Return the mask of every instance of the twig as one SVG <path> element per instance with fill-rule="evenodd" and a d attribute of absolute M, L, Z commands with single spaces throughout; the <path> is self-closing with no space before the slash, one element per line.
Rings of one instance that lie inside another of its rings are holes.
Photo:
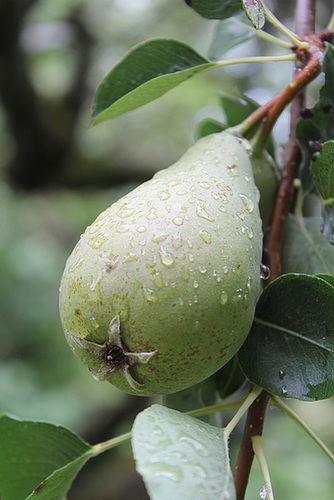
<path fill-rule="evenodd" d="M 303 106 L 303 98 L 301 93 L 296 99 L 297 93 L 320 72 L 322 49 L 323 44 L 320 37 L 317 38 L 309 33 L 314 32 L 314 22 L 315 4 L 314 0 L 297 0 L 296 11 L 296 31 L 298 35 L 310 42 L 309 57 L 307 64 L 307 68 L 295 73 L 294 80 L 273 102 L 261 131 L 268 138 L 273 125 L 285 105 L 293 99 L 291 115 L 290 136 L 283 170 L 270 227 L 267 232 L 264 243 L 264 262 L 271 270 L 271 281 L 277 278 L 281 271 L 281 252 L 284 223 L 290 208 L 293 189 L 293 181 L 296 175 L 300 159 L 300 153 L 294 133 L 294 128 Z M 254 451 L 252 445 L 252 436 L 262 436 L 264 417 L 269 398 L 269 393 L 263 391 L 257 400 L 249 409 L 234 476 L 237 500 L 244 499 L 250 472 L 254 456 Z M 299 51 L 299 58 L 302 59 L 302 53 Z"/>

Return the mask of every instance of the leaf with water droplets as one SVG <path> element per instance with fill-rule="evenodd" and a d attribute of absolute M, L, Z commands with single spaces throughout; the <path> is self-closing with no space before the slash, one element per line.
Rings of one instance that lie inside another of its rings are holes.
<path fill-rule="evenodd" d="M 249 18 L 253 25 L 256 29 L 260 29 L 264 26 L 265 22 L 265 16 L 263 7 L 260 1 L 258 0 L 242 0 L 243 2 L 243 6 L 247 16 Z"/>
<path fill-rule="evenodd" d="M 168 500 L 175 498 L 203 500 L 228 498 L 234 500 L 235 496 L 234 484 L 229 462 L 228 451 L 224 436 L 224 429 L 214 427 L 206 423 L 171 409 L 158 405 L 153 405 L 137 415 L 132 432 L 132 445 L 138 471 L 142 476 L 150 496 L 151 500 Z"/>
<path fill-rule="evenodd" d="M 270 284 L 263 292 L 257 305 L 254 322 L 250 333 L 238 354 L 239 361 L 244 372 L 249 379 L 272 394 L 304 400 L 318 400 L 332 397 L 334 393 L 334 289 L 327 279 L 303 274 L 288 274 L 282 276 Z"/>

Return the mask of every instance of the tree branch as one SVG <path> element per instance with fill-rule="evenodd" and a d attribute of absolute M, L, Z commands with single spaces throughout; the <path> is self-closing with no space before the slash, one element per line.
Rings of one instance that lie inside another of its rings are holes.
<path fill-rule="evenodd" d="M 291 92 L 296 92 L 294 87 L 295 83 L 301 92 L 293 98 L 291 109 L 290 134 L 280 183 L 271 222 L 264 239 L 264 262 L 271 270 L 271 282 L 281 274 L 281 253 L 284 224 L 290 209 L 293 191 L 293 181 L 297 174 L 301 156 L 294 132 L 296 122 L 304 107 L 304 94 L 303 89 L 306 85 L 299 79 L 302 72 L 300 66 L 303 54 L 299 54 L 299 61 L 296 66 L 294 78 L 291 87 Z M 237 500 L 244 499 L 254 455 L 251 437 L 257 435 L 262 435 L 265 412 L 270 395 L 264 390 L 248 411 L 243 438 L 240 449 L 234 476 Z M 320 71 L 320 64 L 321 58 L 319 53 L 321 40 L 316 40 L 314 33 L 315 0 L 297 0 L 296 9 L 296 32 L 302 38 L 310 42 L 310 51 L 308 55 L 307 68 L 304 72 L 310 70 L 316 76 Z M 281 103 L 279 95 L 274 101 L 263 127 L 269 131 L 282 110 L 282 104 L 286 105 L 291 99 L 289 87 L 281 95 Z"/>

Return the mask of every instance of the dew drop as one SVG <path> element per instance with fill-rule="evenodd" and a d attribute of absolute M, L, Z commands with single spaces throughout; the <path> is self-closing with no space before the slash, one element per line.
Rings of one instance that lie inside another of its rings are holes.
<path fill-rule="evenodd" d="M 199 285 L 198 281 L 195 280 L 193 284 L 193 286 L 196 290 L 199 286 Z"/>
<path fill-rule="evenodd" d="M 134 252 L 130 252 L 126 255 L 125 255 L 122 262 L 124 263 L 128 263 L 136 261 L 138 261 L 138 257 L 136 253 Z"/>
<path fill-rule="evenodd" d="M 220 295 L 220 302 L 223 306 L 224 305 L 226 304 L 228 299 L 228 295 L 226 291 L 222 291 Z"/>
<path fill-rule="evenodd" d="M 130 228 L 131 226 L 129 224 L 125 224 L 121 223 L 122 224 L 118 224 L 116 228 L 116 232 L 121 233 L 121 234 L 127 232 Z"/>
<path fill-rule="evenodd" d="M 183 240 L 180 232 L 176 232 L 172 237 L 172 243 L 174 248 L 176 249 L 180 248 L 183 244 Z"/>
<path fill-rule="evenodd" d="M 231 176 L 231 177 L 235 177 L 239 175 L 238 168 L 239 167 L 235 164 L 231 164 L 233 165 L 227 166 L 228 172 Z"/>
<path fill-rule="evenodd" d="M 285 376 L 285 372 L 283 370 L 279 370 L 279 376 L 280 380 L 283 380 Z"/>
<path fill-rule="evenodd" d="M 88 245 L 92 247 L 94 249 L 99 249 L 106 240 L 107 242 L 107 237 L 95 237 L 97 238 L 92 238 L 88 240 Z"/>
<path fill-rule="evenodd" d="M 149 288 L 143 287 L 143 292 L 145 299 L 149 302 L 151 302 L 156 303 L 158 300 L 158 298 L 156 294 L 153 290 Z"/>
<path fill-rule="evenodd" d="M 225 275 L 228 274 L 228 267 L 226 266 L 223 267 L 223 272 Z"/>
<path fill-rule="evenodd" d="M 244 205 L 247 211 L 252 212 L 254 208 L 254 204 L 252 200 L 247 196 L 243 194 L 239 194 L 240 199 L 241 198 Z"/>
<path fill-rule="evenodd" d="M 177 217 L 172 220 L 172 221 L 175 225 L 180 226 L 183 224 L 183 219 L 181 217 Z"/>
<path fill-rule="evenodd" d="M 247 226 L 246 228 L 246 232 L 248 237 L 250 240 L 253 239 L 254 234 L 253 233 L 252 229 Z"/>
<path fill-rule="evenodd" d="M 161 246 L 161 250 L 159 252 L 160 257 L 162 264 L 163 264 L 168 267 L 171 267 L 174 263 L 174 257 L 169 253 L 162 247 Z"/>
<path fill-rule="evenodd" d="M 288 391 L 287 390 L 285 386 L 283 387 L 282 387 L 281 391 L 281 395 L 284 396 L 286 395 Z"/>
<path fill-rule="evenodd" d="M 200 232 L 200 236 L 205 243 L 210 244 L 211 242 L 211 234 L 208 232 L 204 230 L 201 230 Z"/>
<path fill-rule="evenodd" d="M 154 283 L 158 289 L 159 287 L 160 289 L 164 287 L 164 283 L 163 278 L 161 273 L 156 273 L 154 277 Z"/>
<path fill-rule="evenodd" d="M 240 288 L 236 290 L 235 295 L 234 294 L 235 299 L 239 299 L 243 298 L 244 294 L 243 295 L 243 290 Z"/>
<path fill-rule="evenodd" d="M 189 253 L 188 256 L 188 260 L 193 263 L 195 259 L 193 254 Z"/>
<path fill-rule="evenodd" d="M 93 318 L 89 318 L 91 319 L 93 328 L 98 329 L 100 325 L 98 321 L 97 321 L 95 317 L 91 317 Z"/>
<path fill-rule="evenodd" d="M 264 485 L 260 488 L 259 493 L 259 495 L 262 500 L 267 500 L 268 496 L 268 490 L 266 486 Z"/>
<path fill-rule="evenodd" d="M 205 189 L 209 189 L 210 188 L 210 184 L 208 182 L 204 181 L 205 182 L 201 182 L 197 183 L 200 184 L 198 185 Z"/>
<path fill-rule="evenodd" d="M 270 277 L 270 271 L 269 267 L 266 266 L 262 264 L 260 266 L 260 278 L 263 280 L 268 280 Z"/>
<path fill-rule="evenodd" d="M 147 214 L 146 219 L 151 220 L 153 220 L 157 218 L 158 217 L 156 213 L 156 208 L 151 208 L 148 215 Z"/>
<path fill-rule="evenodd" d="M 121 218 L 125 218 L 129 217 L 134 214 L 134 209 L 129 209 L 123 206 L 118 210 L 117 215 Z"/>
<path fill-rule="evenodd" d="M 160 232 L 158 233 L 154 233 L 153 235 L 152 242 L 155 243 L 159 243 L 167 239 L 168 235 L 164 232 Z"/>
<path fill-rule="evenodd" d="M 243 211 L 241 212 L 237 212 L 237 216 L 243 221 L 245 218 L 245 212 Z"/>
<path fill-rule="evenodd" d="M 206 267 L 204 266 L 199 266 L 198 269 L 201 274 L 205 274 L 207 271 Z"/>
<path fill-rule="evenodd" d="M 215 219 L 209 214 L 206 212 L 205 207 L 205 202 L 200 200 L 198 200 L 196 211 L 197 216 L 201 217 L 202 218 L 211 222 L 214 222 Z"/>
<path fill-rule="evenodd" d="M 137 228 L 137 230 L 139 233 L 143 233 L 147 231 L 147 230 L 146 226 L 142 226 L 144 225 L 140 226 Z"/>
<path fill-rule="evenodd" d="M 160 200 L 165 200 L 169 199 L 171 195 L 170 194 L 168 190 L 164 190 L 157 193 L 157 194 Z"/>

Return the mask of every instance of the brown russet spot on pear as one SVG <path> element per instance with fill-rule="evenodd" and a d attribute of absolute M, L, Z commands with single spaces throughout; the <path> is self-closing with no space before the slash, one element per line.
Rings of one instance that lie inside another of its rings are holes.
<path fill-rule="evenodd" d="M 109 381 L 123 391 L 137 395 L 155 395 L 176 392 L 191 386 L 210 376 L 228 362 L 240 348 L 251 328 L 256 302 L 260 292 L 260 269 L 262 249 L 262 226 L 258 206 L 259 194 L 254 182 L 249 143 L 225 131 L 201 139 L 174 165 L 157 173 L 152 179 L 136 188 L 99 215 L 93 224 L 87 228 L 67 261 L 60 288 L 60 311 L 63 328 L 68 342 L 74 352 L 88 367 L 95 378 Z"/>

